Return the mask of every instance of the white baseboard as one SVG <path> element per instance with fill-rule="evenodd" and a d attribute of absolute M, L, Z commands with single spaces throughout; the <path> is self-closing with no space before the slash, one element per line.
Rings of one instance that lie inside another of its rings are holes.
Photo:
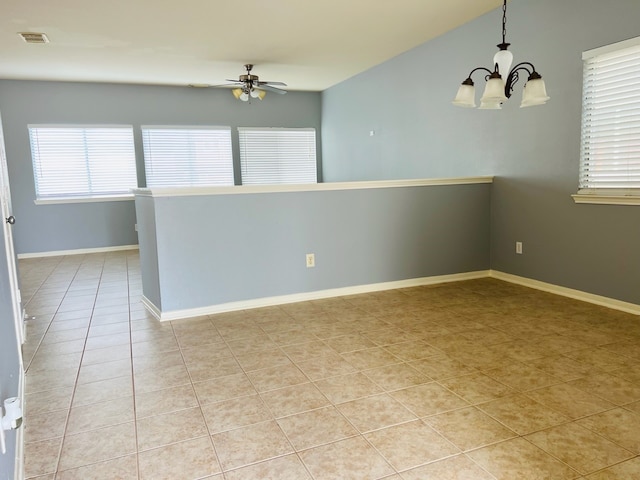
<path fill-rule="evenodd" d="M 506 273 L 494 270 L 490 270 L 490 276 L 497 279 L 520 285 L 555 294 L 598 305 L 636 315 L 640 315 L 640 305 L 614 299 L 564 287 Z"/>
<path fill-rule="evenodd" d="M 137 245 L 121 245 L 123 246 L 100 247 L 96 248 L 76 249 L 72 250 L 50 251 L 45 252 L 23 253 L 17 255 L 18 259 L 41 258 L 46 257 L 61 256 L 85 254 L 100 253 L 121 251 L 130 250 L 136 250 L 140 247 Z"/>
<path fill-rule="evenodd" d="M 146 308 L 160 321 L 168 321 L 221 313 L 280 305 L 305 301 L 388 290 L 452 282 L 489 277 L 489 270 L 464 273 L 420 278 L 389 282 L 332 289 L 279 296 L 254 299 L 244 301 L 232 302 L 191 309 L 168 311 L 164 312 L 143 296 L 142 301 Z"/>

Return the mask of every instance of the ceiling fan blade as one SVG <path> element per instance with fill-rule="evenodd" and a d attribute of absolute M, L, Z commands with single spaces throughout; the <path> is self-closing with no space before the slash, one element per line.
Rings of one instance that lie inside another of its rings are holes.
<path fill-rule="evenodd" d="M 260 85 L 253 87 L 260 90 L 263 90 L 280 94 L 285 94 L 288 92 L 287 91 L 277 88 L 268 85 L 260 84 Z"/>
<path fill-rule="evenodd" d="M 256 83 L 260 86 L 261 85 L 274 85 L 283 86 L 287 86 L 287 84 L 283 82 L 264 81 L 259 81 Z"/>

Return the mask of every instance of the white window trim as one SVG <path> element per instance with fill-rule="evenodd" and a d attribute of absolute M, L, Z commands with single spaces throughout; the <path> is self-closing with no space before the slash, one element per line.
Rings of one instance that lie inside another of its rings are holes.
<path fill-rule="evenodd" d="M 576 194 L 571 195 L 576 204 L 620 205 L 640 205 L 640 189 L 579 189 Z M 588 59 L 628 48 L 640 46 L 640 36 L 626 40 L 603 46 L 583 52 L 582 57 L 583 62 Z"/>
<path fill-rule="evenodd" d="M 38 199 L 34 200 L 34 205 L 70 204 L 75 203 L 92 203 L 103 202 L 126 201 L 133 201 L 135 198 L 134 194 L 125 194 L 116 196 L 115 195 L 74 197 L 61 197 L 54 199 Z"/>

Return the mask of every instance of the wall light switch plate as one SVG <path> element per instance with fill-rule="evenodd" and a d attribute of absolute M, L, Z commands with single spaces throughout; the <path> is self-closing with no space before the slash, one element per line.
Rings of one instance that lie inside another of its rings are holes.
<path fill-rule="evenodd" d="M 306 254 L 306 266 L 307 268 L 311 268 L 315 267 L 315 255 L 312 253 L 308 253 L 310 254 Z"/>

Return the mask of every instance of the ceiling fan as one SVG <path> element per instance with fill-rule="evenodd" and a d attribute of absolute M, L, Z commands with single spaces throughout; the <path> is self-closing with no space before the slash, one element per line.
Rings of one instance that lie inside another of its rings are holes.
<path fill-rule="evenodd" d="M 232 83 L 228 85 L 237 86 L 231 90 L 236 99 L 247 102 L 250 98 L 257 98 L 261 100 L 264 98 L 267 92 L 272 92 L 280 94 L 286 94 L 287 92 L 280 88 L 275 87 L 274 85 L 281 86 L 287 86 L 284 82 L 264 81 L 260 81 L 258 76 L 251 73 L 253 67 L 252 63 L 244 65 L 247 74 L 240 75 L 238 80 L 231 80 L 229 79 L 225 80 Z"/>

